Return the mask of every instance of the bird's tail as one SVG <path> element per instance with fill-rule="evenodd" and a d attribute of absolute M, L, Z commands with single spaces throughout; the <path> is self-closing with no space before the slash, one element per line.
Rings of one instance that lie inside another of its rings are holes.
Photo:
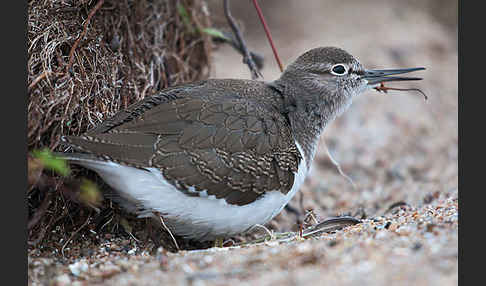
<path fill-rule="evenodd" d="M 101 160 L 94 155 L 85 153 L 70 153 L 54 152 L 53 155 L 68 161 L 71 164 L 79 165 L 92 170 L 99 174 L 103 179 L 110 178 L 106 174 L 110 174 L 119 167 L 112 162 L 109 162 Z M 111 199 L 118 203 L 128 211 L 128 212 L 137 214 L 140 217 L 149 217 L 153 216 L 152 211 L 145 209 L 141 203 L 134 198 L 123 192 L 116 191 L 114 188 L 111 190 L 105 190 L 103 193 L 104 197 Z"/>
<path fill-rule="evenodd" d="M 70 163 L 83 162 L 93 162 L 98 160 L 95 155 L 84 153 L 69 153 L 57 152 L 53 152 L 53 156 L 69 161 Z"/>

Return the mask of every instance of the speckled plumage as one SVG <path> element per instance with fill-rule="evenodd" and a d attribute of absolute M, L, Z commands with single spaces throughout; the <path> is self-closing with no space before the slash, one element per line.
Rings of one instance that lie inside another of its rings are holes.
<path fill-rule="evenodd" d="M 326 125 L 349 106 L 353 97 L 370 87 L 367 76 L 376 81 L 383 77 L 382 72 L 366 71 L 356 59 L 342 49 L 328 47 L 311 49 L 288 66 L 280 78 L 268 83 L 253 80 L 213 79 L 172 87 L 132 105 L 81 136 L 68 136 L 63 139 L 76 149 L 85 152 L 64 155 L 71 161 L 96 171 L 109 184 L 118 191 L 127 209 L 140 214 L 155 211 L 161 214 L 176 234 L 203 240 L 235 234 L 249 229 L 256 224 L 263 224 L 279 213 L 301 186 L 314 157 L 318 140 Z M 341 65 L 337 71 L 345 71 L 339 75 L 331 69 L 336 64 Z"/>
<path fill-rule="evenodd" d="M 287 119 L 281 115 L 282 101 L 276 91 L 261 82 L 238 80 L 208 80 L 179 87 L 169 88 L 128 108 L 84 135 L 77 137 L 67 137 L 68 143 L 82 150 L 112 161 L 140 168 L 158 168 L 166 179 L 188 195 L 198 195 L 188 191 L 188 187 L 194 187 L 197 192 L 206 190 L 208 194 L 225 199 L 228 203 L 242 205 L 255 201 L 265 191 L 278 190 L 286 194 L 291 188 L 301 157 L 295 145 Z"/>

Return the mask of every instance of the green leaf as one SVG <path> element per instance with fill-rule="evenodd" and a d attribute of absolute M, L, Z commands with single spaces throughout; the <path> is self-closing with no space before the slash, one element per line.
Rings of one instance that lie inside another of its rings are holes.
<path fill-rule="evenodd" d="M 132 228 L 128 221 L 124 218 L 121 218 L 120 223 L 120 224 L 127 233 L 131 234 L 133 229 Z"/>
<path fill-rule="evenodd" d="M 97 185 L 93 182 L 87 179 L 83 179 L 80 188 L 80 192 L 79 196 L 80 200 L 86 204 L 90 205 L 100 205 L 102 198 L 101 192 L 99 190 Z"/>
<path fill-rule="evenodd" d="M 179 3 L 177 5 L 177 10 L 183 22 L 186 27 L 191 33 L 193 32 L 193 28 L 190 20 L 189 15 L 187 11 L 184 6 Z"/>
<path fill-rule="evenodd" d="M 50 150 L 46 148 L 42 150 L 33 150 L 32 153 L 33 157 L 39 159 L 42 164 L 45 168 L 53 171 L 65 177 L 69 175 L 70 173 L 70 169 L 68 165 L 66 160 L 62 158 L 54 156 Z"/>
<path fill-rule="evenodd" d="M 228 40 L 228 39 L 220 30 L 213 28 L 205 28 L 201 30 L 203 31 L 202 32 L 214 37 L 220 38 Z"/>

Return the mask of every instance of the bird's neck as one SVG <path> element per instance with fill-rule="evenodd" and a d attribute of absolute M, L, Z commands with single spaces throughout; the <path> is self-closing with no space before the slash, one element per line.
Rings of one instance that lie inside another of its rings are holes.
<path fill-rule="evenodd" d="M 319 139 L 327 124 L 331 122 L 335 117 L 333 103 L 327 104 L 316 100 L 316 95 L 305 94 L 310 92 L 297 85 L 288 82 L 283 80 L 277 80 L 269 84 L 281 93 L 283 100 L 283 113 L 288 117 L 294 138 L 302 150 L 307 163 L 308 169 L 312 163 L 317 147 Z"/>
<path fill-rule="evenodd" d="M 347 109 L 352 101 L 353 95 L 347 92 L 338 93 L 330 90 L 318 81 L 311 77 L 304 75 L 299 76 L 289 72 L 284 72 L 280 78 L 268 84 L 280 92 L 283 103 L 283 110 L 289 119 L 294 138 L 303 150 L 308 167 L 312 164 L 319 139 L 325 128 L 329 124 L 339 115 Z"/>

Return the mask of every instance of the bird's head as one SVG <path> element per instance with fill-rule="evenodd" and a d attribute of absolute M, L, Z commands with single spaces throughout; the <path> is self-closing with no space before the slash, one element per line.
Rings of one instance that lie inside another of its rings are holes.
<path fill-rule="evenodd" d="M 320 47 L 309 50 L 297 58 L 294 62 L 289 65 L 281 76 L 280 80 L 300 91 L 293 94 L 296 103 L 311 109 L 318 108 L 322 114 L 330 119 L 342 112 L 351 102 L 352 98 L 371 88 L 377 88 L 382 82 L 397 81 L 419 80 L 422 78 L 410 77 L 402 77 L 394 75 L 425 69 L 420 67 L 416 68 L 399 69 L 377 70 L 365 69 L 359 61 L 353 56 L 347 52 L 339 48 L 331 47 Z"/>

